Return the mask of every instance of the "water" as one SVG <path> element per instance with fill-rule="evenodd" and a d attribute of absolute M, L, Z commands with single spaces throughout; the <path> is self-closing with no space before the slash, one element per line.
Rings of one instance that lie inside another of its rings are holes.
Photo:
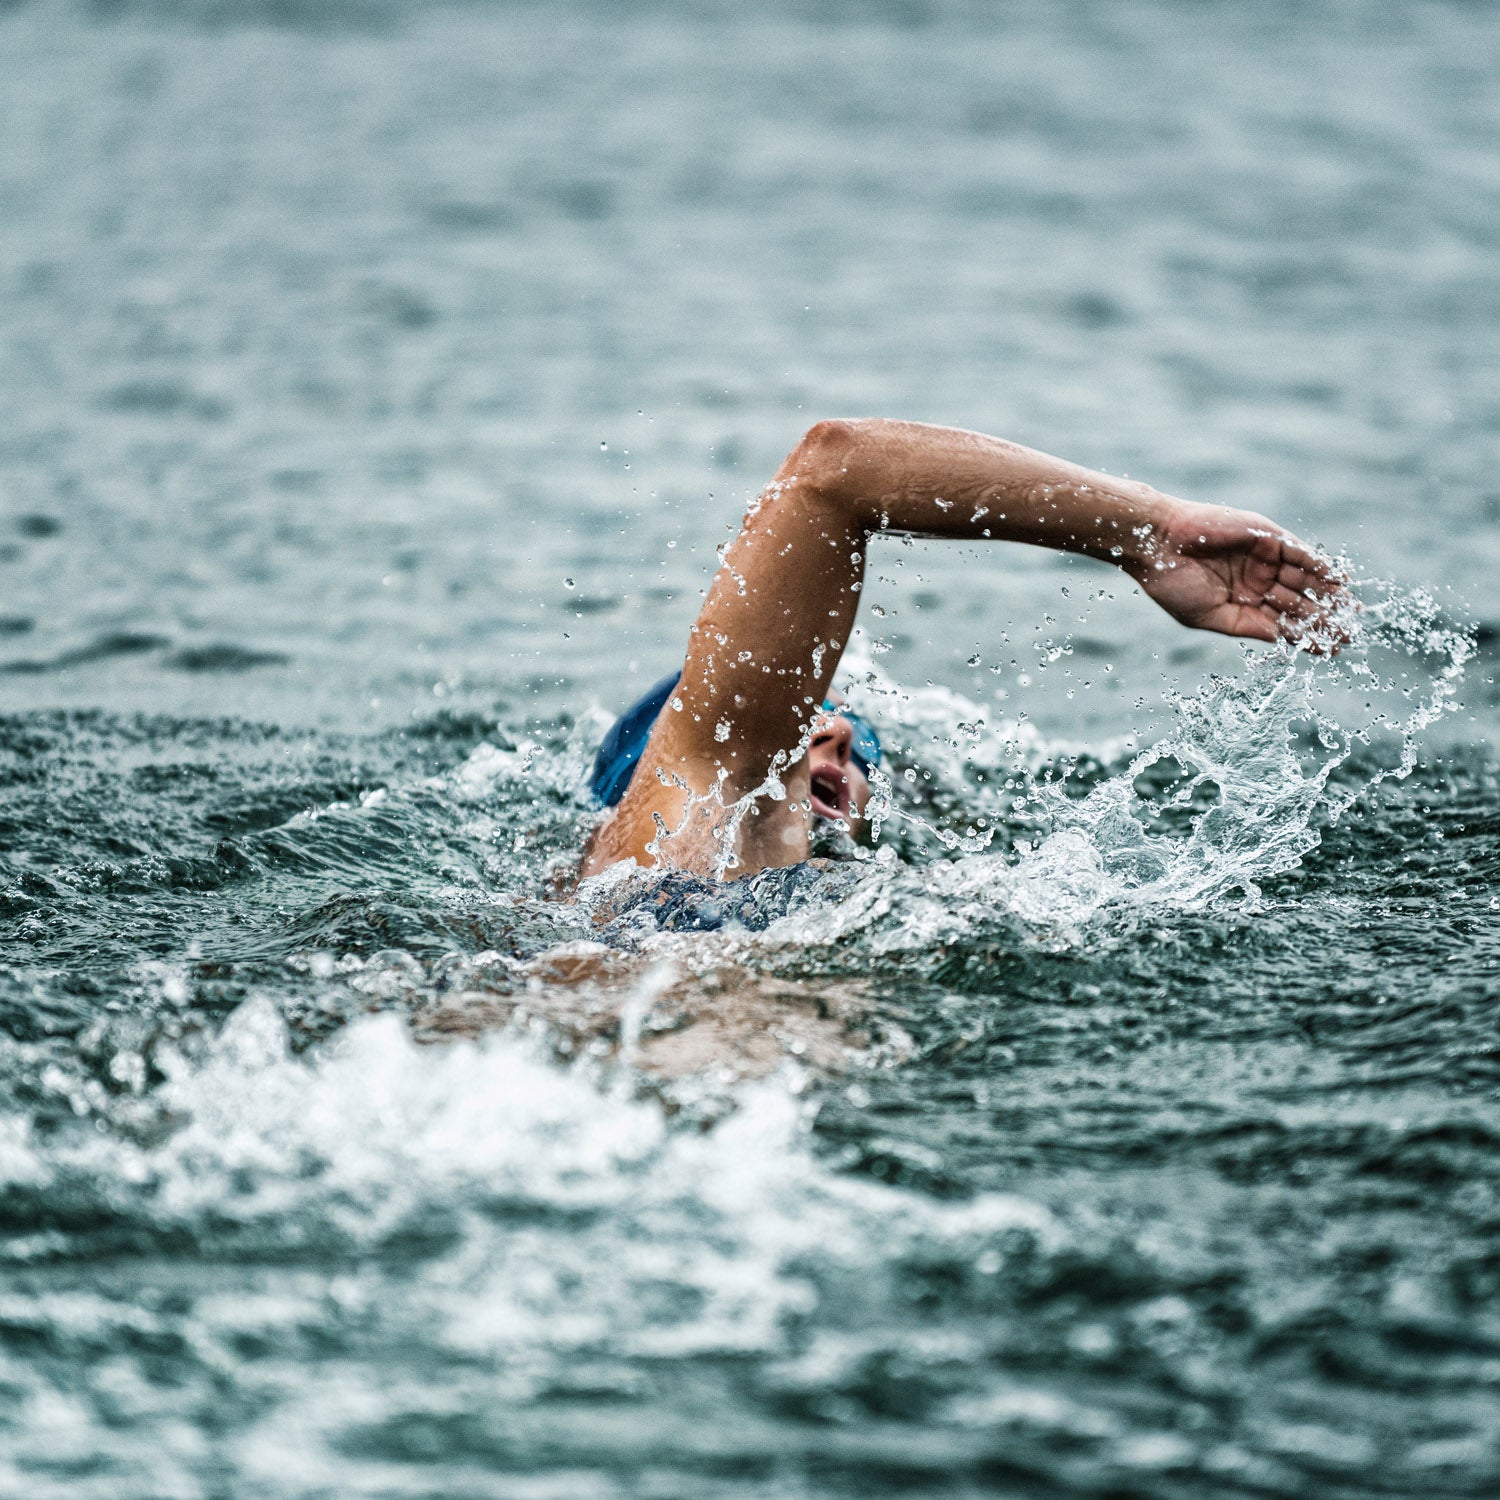
<path fill-rule="evenodd" d="M 34 1497 L 365 1496 L 1488 1496 L 1500 1489 L 1500 1100 L 1495 425 L 1497 18 L 1466 4 L 775 7 L 284 5 L 13 4 L 0 17 L 0 1362 L 0 1494 Z M 1101 566 L 1027 550 L 888 545 L 873 561 L 848 687 L 890 744 L 891 800 L 876 856 L 733 897 L 752 924 L 668 931 L 610 880 L 553 900 L 590 818 L 580 780 L 608 715 L 677 661 L 700 588 L 743 503 L 813 417 L 866 411 L 974 425 L 1200 497 L 1262 509 L 1350 557 L 1363 607 L 1352 644 L 1331 664 L 1183 633 Z"/>

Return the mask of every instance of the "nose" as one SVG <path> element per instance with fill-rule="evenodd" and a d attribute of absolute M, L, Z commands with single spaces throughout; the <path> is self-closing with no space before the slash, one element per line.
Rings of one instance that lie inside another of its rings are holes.
<path fill-rule="evenodd" d="M 853 734 L 852 725 L 841 715 L 834 715 L 824 720 L 814 735 L 811 746 L 831 753 L 841 768 L 849 762 Z"/>

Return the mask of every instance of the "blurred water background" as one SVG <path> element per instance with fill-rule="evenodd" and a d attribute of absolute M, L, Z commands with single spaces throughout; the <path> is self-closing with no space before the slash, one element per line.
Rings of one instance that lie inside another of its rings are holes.
<path fill-rule="evenodd" d="M 391 0 L 10 0 L 0 30 L 0 1495 L 175 1497 L 1488 1496 L 1500 1491 L 1500 783 L 1496 770 L 1500 388 L 1500 12 L 1458 0 L 1045 3 L 642 0 L 420 5 Z M 1183 633 L 1101 566 L 1026 549 L 887 545 L 874 562 L 851 684 L 892 741 L 896 805 L 881 855 L 812 890 L 756 890 L 749 924 L 690 934 L 547 893 L 590 821 L 581 777 L 608 717 L 676 663 L 717 547 L 807 423 L 826 415 L 894 415 L 986 429 L 1193 497 L 1260 509 L 1349 557 L 1368 608 L 1360 640 L 1331 666 Z"/>

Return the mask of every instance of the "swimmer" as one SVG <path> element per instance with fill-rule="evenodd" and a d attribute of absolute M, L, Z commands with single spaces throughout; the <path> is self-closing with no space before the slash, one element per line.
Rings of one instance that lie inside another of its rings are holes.
<path fill-rule="evenodd" d="M 692 630 L 682 672 L 660 682 L 617 723 L 601 749 L 591 785 L 607 811 L 588 843 L 581 873 L 587 877 L 625 859 L 710 876 L 743 876 L 808 860 L 816 818 L 865 836 L 870 771 L 881 755 L 873 730 L 829 692 L 854 623 L 871 539 L 883 533 L 968 540 L 996 539 L 1076 552 L 1115 564 L 1169 614 L 1186 626 L 1266 642 L 1295 638 L 1324 617 L 1342 585 L 1329 563 L 1276 524 L 1255 513 L 1190 502 L 986 435 L 902 420 L 823 420 L 808 430 L 749 510 L 715 577 Z M 775 775 L 786 795 L 739 800 L 762 790 Z"/>

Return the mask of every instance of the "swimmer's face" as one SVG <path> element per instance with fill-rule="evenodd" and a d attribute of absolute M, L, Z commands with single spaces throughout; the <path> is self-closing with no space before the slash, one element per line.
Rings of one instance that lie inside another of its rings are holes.
<path fill-rule="evenodd" d="M 812 811 L 816 817 L 845 822 L 855 839 L 864 839 L 867 830 L 866 810 L 870 789 L 865 773 L 849 758 L 854 732 L 850 721 L 841 714 L 831 712 L 822 714 L 815 724 L 808 755 Z"/>

